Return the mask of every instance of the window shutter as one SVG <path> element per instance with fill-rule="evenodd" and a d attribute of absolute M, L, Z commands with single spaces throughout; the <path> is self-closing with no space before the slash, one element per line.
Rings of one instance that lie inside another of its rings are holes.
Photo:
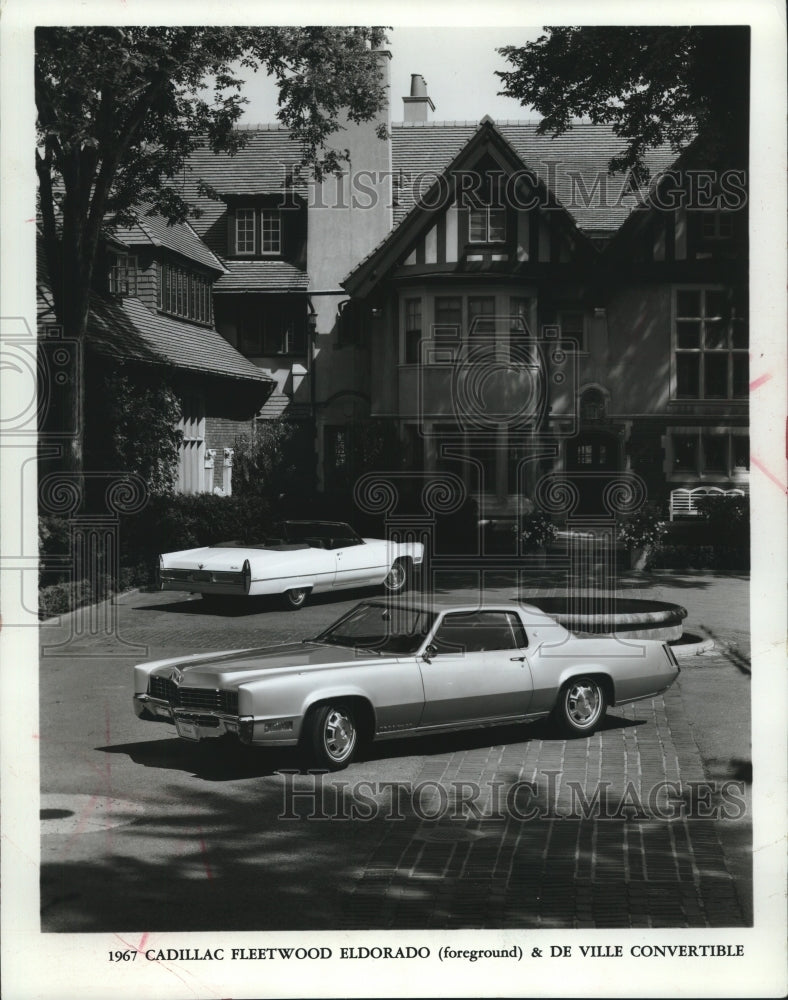
<path fill-rule="evenodd" d="M 235 214 L 234 210 L 228 208 L 226 216 L 227 232 L 227 251 L 229 256 L 235 256 L 236 252 L 236 229 Z"/>

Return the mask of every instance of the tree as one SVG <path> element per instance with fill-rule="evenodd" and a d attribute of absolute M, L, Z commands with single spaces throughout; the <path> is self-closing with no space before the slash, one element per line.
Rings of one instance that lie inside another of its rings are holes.
<path fill-rule="evenodd" d="M 327 148 L 328 139 L 342 128 L 341 113 L 354 123 L 371 120 L 386 101 L 375 51 L 387 40 L 382 28 L 346 27 L 207 28 L 203 27 L 45 27 L 36 29 L 35 83 L 38 137 L 36 160 L 44 250 L 56 315 L 66 337 L 84 343 L 89 313 L 89 296 L 101 233 L 117 223 L 131 221 L 134 206 L 145 202 L 171 222 L 183 221 L 191 210 L 166 181 L 175 175 L 198 144 L 207 142 L 214 151 L 234 152 L 244 143 L 244 133 L 233 130 L 245 103 L 236 66 L 254 70 L 265 68 L 279 84 L 279 118 L 302 144 L 303 163 L 318 174 L 339 168 L 344 152 Z M 84 410 L 84 372 L 76 372 L 75 389 L 65 401 L 73 417 Z M 81 429 L 71 443 L 68 465 L 79 473 L 84 456 Z M 215 82 L 211 101 L 205 98 L 203 88 L 210 78 Z"/>
<path fill-rule="evenodd" d="M 311 445 L 311 428 L 282 419 L 257 421 L 252 436 L 243 434 L 235 439 L 233 462 L 233 495 L 239 496 L 263 497 L 275 507 L 281 497 L 291 495 L 299 496 L 309 492 L 313 485 L 311 472 L 304 460 L 305 449 Z"/>
<path fill-rule="evenodd" d="M 610 172 L 632 169 L 646 179 L 645 151 L 667 141 L 677 153 L 693 146 L 693 157 L 705 167 L 746 167 L 749 94 L 749 27 L 720 26 L 684 27 L 546 27 L 546 34 L 523 46 L 507 46 L 498 50 L 515 68 L 497 73 L 504 83 L 503 95 L 516 98 L 543 115 L 537 131 L 557 135 L 572 129 L 572 119 L 585 118 L 592 122 L 609 124 L 626 143 L 623 153 L 610 159 Z"/>

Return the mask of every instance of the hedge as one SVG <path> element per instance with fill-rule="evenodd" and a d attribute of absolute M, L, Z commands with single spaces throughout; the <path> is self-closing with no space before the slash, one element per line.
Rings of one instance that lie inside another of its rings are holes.
<path fill-rule="evenodd" d="M 361 535 L 382 538 L 387 530 L 383 515 L 358 511 L 352 497 L 346 494 L 312 495 L 283 499 L 275 511 L 264 498 L 249 496 L 221 497 L 209 494 L 156 496 L 137 514 L 121 517 L 119 524 L 120 567 L 117 580 L 111 580 L 106 566 L 98 565 L 96 580 L 70 580 L 70 558 L 65 560 L 66 569 L 53 568 L 47 557 L 70 557 L 71 524 L 69 519 L 49 516 L 39 518 L 39 609 L 43 616 L 53 616 L 102 599 L 133 586 L 153 585 L 160 553 L 200 547 L 231 540 L 254 541 L 270 535 L 276 520 L 290 518 L 348 521 Z M 457 511 L 435 517 L 432 550 L 442 553 L 476 552 L 478 543 L 478 508 L 476 502 L 468 498 Z M 403 497 L 401 513 L 418 513 L 420 498 L 416 494 Z"/>
<path fill-rule="evenodd" d="M 679 545 L 663 544 L 655 551 L 648 568 L 659 569 L 706 569 L 729 570 L 748 570 L 750 566 L 749 548 L 741 546 L 721 545 Z"/>

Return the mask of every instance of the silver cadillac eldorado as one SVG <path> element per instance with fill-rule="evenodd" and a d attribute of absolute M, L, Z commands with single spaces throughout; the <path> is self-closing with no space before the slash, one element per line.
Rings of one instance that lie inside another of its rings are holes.
<path fill-rule="evenodd" d="M 551 715 L 565 735 L 588 735 L 600 724 L 607 707 L 659 695 L 678 677 L 679 667 L 670 645 L 660 640 L 577 637 L 533 606 L 509 602 L 454 604 L 383 599 L 360 603 L 317 637 L 295 644 L 188 656 L 140 664 L 134 668 L 134 709 L 140 719 L 172 723 L 181 738 L 197 741 L 233 734 L 244 744 L 256 747 L 306 746 L 319 767 L 337 771 L 347 766 L 363 742 L 528 721 Z"/>
<path fill-rule="evenodd" d="M 287 607 L 297 609 L 305 603 L 309 594 L 348 588 L 383 585 L 389 593 L 398 593 L 404 589 L 423 559 L 423 544 L 416 542 L 397 542 L 359 536 L 351 526 L 343 522 L 289 520 L 275 525 L 270 537 L 252 544 L 236 541 L 160 555 L 159 578 L 161 590 L 195 591 L 210 599 L 232 596 L 282 595 Z"/>

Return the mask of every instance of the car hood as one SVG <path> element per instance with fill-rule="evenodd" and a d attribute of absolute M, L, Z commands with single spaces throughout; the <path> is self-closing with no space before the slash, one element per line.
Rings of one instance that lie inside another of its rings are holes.
<path fill-rule="evenodd" d="M 341 647 L 313 644 L 291 643 L 276 646 L 223 653 L 211 658 L 198 654 L 199 658 L 186 657 L 176 660 L 170 660 L 151 671 L 151 675 L 169 677 L 176 671 L 182 676 L 178 683 L 187 687 L 215 687 L 224 689 L 276 672 L 301 672 L 305 670 L 322 669 L 343 665 L 359 666 L 369 662 L 380 663 L 395 657 L 355 655 L 353 650 Z"/>

